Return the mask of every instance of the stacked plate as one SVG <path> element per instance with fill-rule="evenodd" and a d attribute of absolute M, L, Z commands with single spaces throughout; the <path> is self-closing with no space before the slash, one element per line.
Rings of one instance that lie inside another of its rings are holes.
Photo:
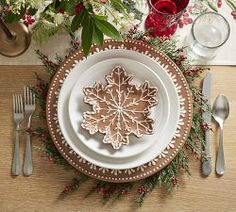
<path fill-rule="evenodd" d="M 47 119 L 50 132 L 55 145 L 68 162 L 80 171 L 92 177 L 108 181 L 117 182 L 128 182 L 144 178 L 157 172 L 167 165 L 175 156 L 183 144 L 191 127 L 192 109 L 190 93 L 188 86 L 181 72 L 175 64 L 165 55 L 154 48 L 140 41 L 128 40 L 121 42 L 110 40 L 106 40 L 104 46 L 100 48 L 93 46 L 90 55 L 86 59 L 81 51 L 76 52 L 65 61 L 54 77 L 50 86 L 47 102 Z M 112 68 L 117 65 L 120 65 L 125 68 L 128 74 L 132 74 L 134 78 L 132 82 L 139 85 L 146 80 L 153 86 L 158 87 L 158 105 L 152 108 L 151 116 L 155 121 L 154 131 L 153 135 L 148 135 L 138 138 L 134 136 L 130 136 L 130 144 L 126 146 L 122 146 L 119 150 L 114 150 L 110 145 L 102 143 L 103 135 L 97 134 L 91 135 L 81 127 L 84 112 L 91 110 L 91 107 L 83 102 L 84 97 L 83 88 L 89 86 L 93 86 L 95 82 L 101 82 L 105 84 L 105 76 L 111 72 Z"/>

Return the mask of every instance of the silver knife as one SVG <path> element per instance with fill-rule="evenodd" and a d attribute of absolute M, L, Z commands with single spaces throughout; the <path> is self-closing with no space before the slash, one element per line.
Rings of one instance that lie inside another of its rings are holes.
<path fill-rule="evenodd" d="M 211 166 L 210 151 L 210 129 L 205 129 L 205 145 L 204 152 L 207 158 L 202 164 L 202 174 L 205 176 L 211 175 L 210 174 L 212 170 Z M 205 96 L 207 100 L 209 105 L 210 105 L 211 91 L 211 73 L 208 72 L 205 77 L 203 83 L 202 92 L 204 96 Z M 204 112 L 203 112 L 202 116 L 203 116 L 204 123 L 206 123 L 209 127 L 211 123 L 211 113 L 208 111 Z"/>

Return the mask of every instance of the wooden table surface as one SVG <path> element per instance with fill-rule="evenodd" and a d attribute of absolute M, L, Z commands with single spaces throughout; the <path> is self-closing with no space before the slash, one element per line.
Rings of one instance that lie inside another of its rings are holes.
<path fill-rule="evenodd" d="M 12 94 L 22 91 L 23 85 L 35 83 L 34 72 L 46 77 L 42 67 L 38 66 L 0 66 L 0 212 L 35 212 L 62 212 L 66 211 L 70 212 L 77 211 L 135 211 L 136 208 L 133 202 L 135 192 L 126 196 L 123 200 L 105 205 L 102 204 L 98 194 L 95 194 L 85 200 L 84 195 L 90 183 L 83 185 L 80 190 L 59 201 L 58 197 L 65 184 L 69 183 L 74 175 L 72 171 L 66 171 L 62 168 L 45 160 L 36 149 L 33 150 L 34 170 L 34 174 L 30 177 L 19 176 L 14 178 L 10 175 L 14 137 L 12 115 Z M 147 197 L 143 207 L 138 211 L 217 211 L 221 212 L 226 211 L 236 211 L 236 109 L 236 67 L 212 67 L 211 71 L 213 75 L 212 98 L 212 102 L 217 95 L 221 93 L 226 95 L 230 102 L 231 112 L 229 117 L 225 124 L 224 135 L 224 142 L 226 162 L 226 170 L 225 175 L 221 177 L 217 177 L 214 171 L 209 177 L 205 178 L 201 177 L 200 170 L 200 162 L 194 159 L 191 164 L 192 177 L 184 177 L 179 188 L 169 195 L 157 188 L 153 193 Z M 211 149 L 213 164 L 215 163 L 216 150 L 218 142 L 217 127 L 213 124 L 213 131 L 211 134 Z M 20 146 L 21 150 L 21 162 L 23 157 L 24 142 L 22 137 Z"/>

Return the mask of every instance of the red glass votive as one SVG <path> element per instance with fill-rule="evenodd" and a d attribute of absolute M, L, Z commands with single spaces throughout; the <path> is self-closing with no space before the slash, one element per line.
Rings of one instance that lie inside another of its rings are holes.
<path fill-rule="evenodd" d="M 150 12 L 145 21 L 145 27 L 153 37 L 168 37 L 174 34 L 177 28 L 177 25 L 179 20 L 186 8 L 189 2 L 189 0 L 148 0 L 148 1 L 150 8 Z"/>

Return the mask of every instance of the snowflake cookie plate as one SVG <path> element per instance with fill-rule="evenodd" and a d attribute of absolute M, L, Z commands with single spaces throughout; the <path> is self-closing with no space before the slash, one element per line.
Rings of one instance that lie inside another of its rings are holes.
<path fill-rule="evenodd" d="M 165 87 L 164 82 L 155 73 L 142 63 L 126 58 L 114 58 L 103 60 L 108 56 L 105 52 L 99 54 L 99 58 L 103 61 L 97 63 L 87 70 L 80 71 L 79 77 L 71 74 L 64 83 L 61 92 L 58 105 L 59 111 L 65 106 L 63 103 L 66 99 L 67 93 L 71 86 L 69 86 L 75 82 L 74 78 L 78 78 L 72 90 L 69 101 L 69 118 L 74 131 L 78 139 L 74 138 L 74 142 L 71 135 L 66 139 L 75 152 L 81 155 L 81 149 L 79 145 L 80 141 L 90 149 L 103 156 L 117 159 L 116 164 L 118 159 L 135 156 L 145 151 L 153 145 L 157 141 L 161 139 L 161 133 L 167 134 L 172 132 L 165 130 L 166 125 L 174 119 L 169 120 L 170 106 L 170 102 L 167 89 Z M 116 64 L 120 64 L 133 75 L 133 82 L 140 86 L 144 79 L 148 80 L 152 86 L 158 87 L 157 99 L 160 100 L 157 106 L 151 109 L 150 117 L 154 120 L 154 132 L 152 135 L 142 136 L 140 139 L 135 136 L 130 136 L 130 144 L 122 147 L 118 150 L 114 150 L 109 144 L 109 146 L 101 142 L 102 138 L 100 134 L 89 135 L 87 131 L 82 129 L 80 126 L 83 120 L 82 114 L 86 111 L 90 110 L 91 106 L 83 103 L 84 95 L 83 88 L 88 85 L 92 86 L 97 81 L 105 83 L 104 78 Z M 67 136 L 66 130 L 64 126 L 68 125 L 59 114 L 59 120 L 63 134 Z M 94 154 L 89 157 L 86 153 L 86 159 L 98 165 L 105 166 L 97 161 L 91 160 Z M 142 158 L 139 157 L 138 164 L 139 166 L 142 162 Z M 172 128 L 174 133 L 176 126 Z M 119 55 L 116 51 L 116 56 L 120 56 Z M 101 156 L 99 161 L 102 161 Z M 155 157 L 155 155 L 151 156 L 149 157 Z M 150 161 L 150 158 L 146 159 Z M 175 98 L 177 99 L 177 94 Z M 63 96 L 65 97 L 63 101 Z M 175 89 L 173 85 L 173 89 Z"/>
<path fill-rule="evenodd" d="M 101 141 L 105 144 L 110 144 L 114 150 L 119 150 L 125 145 L 130 145 L 130 137 L 133 133 L 138 139 L 146 135 L 150 135 L 154 133 L 154 119 L 150 117 L 151 109 L 158 104 L 157 96 L 158 92 L 157 87 L 153 87 L 148 80 L 143 81 L 141 85 L 134 84 L 133 80 L 134 76 L 127 72 L 125 68 L 120 65 L 115 65 L 109 74 L 105 75 L 106 83 L 97 82 L 92 86 L 86 86 L 83 90 L 85 95 L 84 102 L 92 106 L 92 110 L 89 110 L 83 113 L 83 120 L 81 124 L 81 127 L 89 131 L 90 135 L 93 135 L 98 132 L 105 135 Z"/>
<path fill-rule="evenodd" d="M 178 115 L 178 122 L 174 133 L 168 143 L 156 142 L 161 144 L 159 149 L 149 148 L 142 154 L 134 157 L 136 159 L 149 150 L 149 153 L 156 152 L 157 156 L 148 162 L 142 165 L 136 167 L 123 169 L 106 168 L 98 166 L 88 161 L 75 152 L 68 143 L 62 133 L 58 120 L 59 111 L 57 113 L 57 104 L 60 91 L 66 78 L 70 76 L 74 68 L 78 64 L 82 67 L 88 69 L 90 65 L 86 64 L 86 59 L 81 51 L 76 52 L 66 59 L 55 75 L 50 86 L 48 95 L 46 108 L 48 125 L 51 136 L 56 146 L 65 159 L 73 166 L 80 171 L 92 177 L 106 181 L 117 182 L 126 182 L 133 181 L 145 178 L 157 172 L 163 168 L 172 160 L 183 145 L 191 128 L 192 114 L 192 105 L 190 93 L 187 83 L 181 72 L 178 68 L 167 56 L 160 52 L 155 48 L 148 45 L 140 41 L 128 40 L 121 42 L 110 40 L 106 40 L 102 48 L 98 48 L 93 46 L 89 58 L 102 52 L 112 52 L 119 52 L 128 51 L 142 55 L 145 59 L 143 61 L 141 57 L 139 62 L 144 63 L 147 57 L 148 58 L 157 66 L 150 68 L 153 70 L 159 70 L 160 68 L 165 71 L 168 75 L 175 87 L 178 99 L 177 103 L 179 110 L 175 111 Z M 74 133 L 72 126 L 68 132 Z M 80 146 L 84 146 L 81 142 Z M 93 150 L 89 150 L 93 154 Z M 109 161 L 110 157 L 106 160 Z"/>

